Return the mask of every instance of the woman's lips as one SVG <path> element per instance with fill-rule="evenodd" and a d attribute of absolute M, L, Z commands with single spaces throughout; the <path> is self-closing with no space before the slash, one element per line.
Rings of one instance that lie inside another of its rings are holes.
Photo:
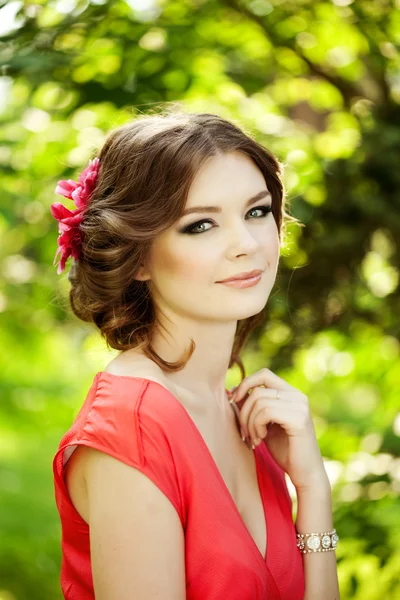
<path fill-rule="evenodd" d="M 255 276 L 245 279 L 241 279 L 226 281 L 224 281 L 218 282 L 224 285 L 226 285 L 230 287 L 240 288 L 244 288 L 251 287 L 255 285 L 260 281 L 262 277 L 262 273 L 258 274 L 260 275 Z"/>

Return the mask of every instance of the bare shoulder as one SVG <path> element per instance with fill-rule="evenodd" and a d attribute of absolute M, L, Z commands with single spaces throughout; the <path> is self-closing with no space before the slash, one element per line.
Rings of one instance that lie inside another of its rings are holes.
<path fill-rule="evenodd" d="M 163 372 L 156 363 L 143 354 L 133 349 L 120 354 L 110 361 L 103 370 L 111 374 L 122 376 L 141 377 L 153 380 L 167 387 L 171 388 L 171 385 Z"/>

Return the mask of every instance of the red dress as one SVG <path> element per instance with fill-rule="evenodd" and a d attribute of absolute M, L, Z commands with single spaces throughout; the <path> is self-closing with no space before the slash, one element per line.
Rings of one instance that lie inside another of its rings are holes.
<path fill-rule="evenodd" d="M 267 546 L 266 559 L 262 556 L 243 520 L 208 448 L 196 425 L 182 404 L 162 385 L 149 379 L 99 372 L 95 376 L 84 402 L 72 425 L 62 438 L 53 461 L 55 496 L 62 526 L 62 541 L 61 587 L 66 600 L 95 600 L 91 568 L 89 527 L 72 505 L 64 479 L 64 465 L 77 445 L 86 445 L 102 451 L 138 469 L 148 476 L 170 500 L 179 515 L 185 534 L 186 600 L 302 600 L 304 595 L 304 581 L 302 556 L 297 547 L 291 500 L 283 471 L 272 458 L 264 443 L 255 448 L 257 474 L 267 526 Z"/>

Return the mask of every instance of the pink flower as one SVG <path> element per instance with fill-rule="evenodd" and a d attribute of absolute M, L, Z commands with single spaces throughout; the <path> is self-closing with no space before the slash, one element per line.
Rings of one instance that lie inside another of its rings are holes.
<path fill-rule="evenodd" d="M 57 274 L 61 274 L 65 268 L 66 261 L 71 254 L 76 261 L 80 257 L 81 242 L 81 234 L 78 228 L 73 228 L 63 232 L 58 239 L 58 248 L 53 262 L 53 266 L 55 264 L 58 254 L 61 253 L 60 259 L 57 270 Z"/>
<path fill-rule="evenodd" d="M 53 203 L 50 208 L 52 216 L 59 222 L 59 229 L 58 246 L 53 264 L 55 264 L 58 254 L 61 253 L 60 261 L 58 266 L 57 273 L 60 274 L 64 269 L 67 258 L 72 255 L 77 261 L 81 252 L 82 233 L 80 227 L 89 198 L 96 184 L 100 163 L 99 158 L 95 158 L 89 162 L 89 166 L 82 171 L 77 182 L 73 180 L 62 180 L 58 181 L 55 192 L 69 199 L 73 200 L 77 208 L 73 210 L 69 210 L 62 204 L 58 202 Z"/>
<path fill-rule="evenodd" d="M 77 208 L 82 209 L 86 208 L 87 201 L 94 188 L 99 168 L 99 158 L 95 158 L 89 162 L 89 166 L 81 173 L 77 182 L 73 180 L 60 180 L 57 185 L 55 192 L 74 201 Z"/>

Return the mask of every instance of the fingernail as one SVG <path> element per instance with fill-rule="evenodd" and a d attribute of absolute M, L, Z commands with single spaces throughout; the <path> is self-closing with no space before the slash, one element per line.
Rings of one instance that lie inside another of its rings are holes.
<path fill-rule="evenodd" d="M 254 451 L 255 447 L 254 444 L 252 442 L 252 448 Z"/>

